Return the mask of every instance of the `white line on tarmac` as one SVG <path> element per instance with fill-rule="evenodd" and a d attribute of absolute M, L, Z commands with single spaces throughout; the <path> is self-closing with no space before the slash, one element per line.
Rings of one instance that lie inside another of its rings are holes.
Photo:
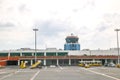
<path fill-rule="evenodd" d="M 12 72 L 0 72 L 0 74 L 10 73 Z"/>
<path fill-rule="evenodd" d="M 44 68 L 45 69 L 47 69 L 46 65 Z"/>
<path fill-rule="evenodd" d="M 19 71 L 14 71 L 16 72 L 13 72 L 7 75 L 2 77 L 1 79 L 0 77 L 0 80 L 3 80 L 4 79 L 17 73 Z"/>
<path fill-rule="evenodd" d="M 62 71 L 63 67 L 59 66 L 58 66 Z"/>
<path fill-rule="evenodd" d="M 3 68 L 5 69 L 0 69 L 0 72 L 11 70 L 12 69 Z"/>
<path fill-rule="evenodd" d="M 37 75 L 39 74 L 40 70 L 39 71 L 38 70 L 30 80 L 34 80 Z"/>
<path fill-rule="evenodd" d="M 101 75 L 106 77 L 111 78 L 115 80 L 120 80 L 120 79 L 115 77 L 111 76 L 101 73 L 94 71 L 88 69 L 82 68 L 85 70 L 96 74 Z"/>
<path fill-rule="evenodd" d="M 20 72 L 35 72 L 33 71 L 17 71 Z"/>

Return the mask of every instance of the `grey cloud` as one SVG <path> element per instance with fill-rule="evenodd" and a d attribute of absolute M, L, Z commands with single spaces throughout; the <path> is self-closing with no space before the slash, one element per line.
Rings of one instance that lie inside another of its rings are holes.
<path fill-rule="evenodd" d="M 0 27 L 12 27 L 16 26 L 12 23 L 9 22 L 5 23 L 0 23 Z"/>
<path fill-rule="evenodd" d="M 106 26 L 102 26 L 96 29 L 100 32 L 107 30 L 106 29 L 108 28 Z"/>
<path fill-rule="evenodd" d="M 78 10 L 80 9 L 74 9 L 71 11 L 76 12 L 80 11 Z"/>
<path fill-rule="evenodd" d="M 7 11 L 10 12 L 18 11 L 21 12 L 28 11 L 27 6 L 28 5 L 19 3 L 19 5 L 15 6 L 17 5 L 12 5 L 7 7 Z"/>
<path fill-rule="evenodd" d="M 59 34 L 62 33 L 64 33 L 68 31 L 70 29 L 66 29 L 68 28 L 68 26 L 62 23 L 56 23 L 53 21 L 46 21 L 44 22 L 40 23 L 42 22 L 38 22 L 34 25 L 36 25 L 36 28 L 40 29 L 39 30 L 37 33 L 38 37 L 37 35 L 38 43 L 38 44 L 45 45 L 46 44 L 45 41 L 49 39 L 50 40 L 55 40 L 59 38 Z"/>
<path fill-rule="evenodd" d="M 86 35 L 90 33 L 91 31 L 87 26 L 83 26 L 79 28 L 80 33 L 79 31 L 79 33 L 82 35 Z"/>
<path fill-rule="evenodd" d="M 4 3 L 3 2 L 3 0 L 0 0 L 0 4 Z"/>
<path fill-rule="evenodd" d="M 96 4 L 95 5 L 95 0 L 87 0 L 83 7 L 84 8 L 94 8 Z"/>
<path fill-rule="evenodd" d="M 20 5 L 19 9 L 18 7 L 19 11 L 23 11 L 26 10 L 26 6 L 27 5 L 24 4 Z"/>
<path fill-rule="evenodd" d="M 104 14 L 103 19 L 104 19 L 104 23 L 109 24 L 109 25 L 119 27 L 120 25 L 120 14 L 118 13 L 109 14 L 111 13 L 107 14 Z"/>
<path fill-rule="evenodd" d="M 120 17 L 120 14 L 116 13 L 110 14 L 111 13 L 107 14 L 109 13 L 105 14 L 104 13 L 103 20 L 98 26 L 96 29 L 97 31 L 101 32 L 106 30 L 110 28 L 111 27 L 118 27 L 120 24 L 120 19 L 119 21 Z"/>
<path fill-rule="evenodd" d="M 56 36 L 58 33 L 66 31 L 66 27 L 64 24 L 58 24 L 51 21 L 45 21 L 47 22 L 43 22 L 42 24 L 37 23 L 39 24 L 36 24 L 39 28 L 40 35 L 41 34 L 44 36 Z M 65 27 L 63 27 L 64 25 Z"/>

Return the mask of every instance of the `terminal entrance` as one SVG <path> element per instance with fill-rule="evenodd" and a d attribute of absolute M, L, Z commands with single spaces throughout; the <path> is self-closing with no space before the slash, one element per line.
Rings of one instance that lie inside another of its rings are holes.
<path fill-rule="evenodd" d="M 53 65 L 57 65 L 57 60 L 51 59 L 53 60 L 46 60 L 46 65 L 48 66 Z"/>
<path fill-rule="evenodd" d="M 13 60 L 9 61 L 7 61 L 7 65 L 18 65 L 18 61 L 13 61 L 15 60 L 11 61 Z"/>
<path fill-rule="evenodd" d="M 79 61 L 78 59 L 71 59 L 71 65 L 74 66 L 78 65 Z"/>
<path fill-rule="evenodd" d="M 59 59 L 59 65 L 62 66 L 68 66 L 69 64 L 69 60 L 67 59 Z"/>

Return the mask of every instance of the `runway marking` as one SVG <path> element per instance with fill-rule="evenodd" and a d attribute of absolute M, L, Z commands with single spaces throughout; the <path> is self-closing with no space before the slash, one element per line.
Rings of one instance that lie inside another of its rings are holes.
<path fill-rule="evenodd" d="M 13 73 L 13 71 L 2 71 L 4 72 L 0 72 L 0 74 L 11 73 Z"/>
<path fill-rule="evenodd" d="M 8 69 L 4 68 L 6 69 L 0 69 L 0 72 L 11 70 L 12 69 Z"/>
<path fill-rule="evenodd" d="M 111 76 L 101 73 L 94 71 L 88 69 L 82 68 L 85 70 L 96 74 L 101 75 L 106 77 L 111 78 L 115 80 L 120 80 L 120 79 L 115 77 Z"/>
<path fill-rule="evenodd" d="M 59 66 L 58 66 L 62 71 L 63 67 Z"/>
<path fill-rule="evenodd" d="M 20 72 L 28 72 L 26 73 L 31 72 L 36 72 L 34 71 L 17 71 Z"/>
<path fill-rule="evenodd" d="M 0 80 L 2 80 L 15 74 L 19 72 L 18 70 L 16 71 L 11 73 L 7 75 L 2 77 L 1 79 L 0 77 Z"/>
<path fill-rule="evenodd" d="M 35 73 L 35 75 L 29 80 L 34 80 L 37 75 L 39 74 L 40 70 Z"/>
<path fill-rule="evenodd" d="M 44 68 L 45 69 L 47 69 L 46 65 Z"/>

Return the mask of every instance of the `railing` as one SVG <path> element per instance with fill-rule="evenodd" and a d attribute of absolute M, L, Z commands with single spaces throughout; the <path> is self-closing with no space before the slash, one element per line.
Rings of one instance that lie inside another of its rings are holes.
<path fill-rule="evenodd" d="M 109 56 L 37 56 L 37 59 L 117 59 L 118 56 L 111 56 L 107 55 Z M 32 56 L 24 56 L 20 57 L 20 59 L 34 59 L 36 57 Z"/>
<path fill-rule="evenodd" d="M 70 56 L 37 56 L 37 59 L 116 59 L 119 57 L 117 56 L 112 55 L 102 56 L 103 55 L 95 56 L 91 55 L 93 56 L 76 56 L 72 55 Z M 19 56 L 21 57 L 16 56 L 12 57 L 14 56 L 10 57 L 0 57 L 0 60 L 13 60 L 26 59 L 33 59 L 36 57 L 32 56 Z"/>

